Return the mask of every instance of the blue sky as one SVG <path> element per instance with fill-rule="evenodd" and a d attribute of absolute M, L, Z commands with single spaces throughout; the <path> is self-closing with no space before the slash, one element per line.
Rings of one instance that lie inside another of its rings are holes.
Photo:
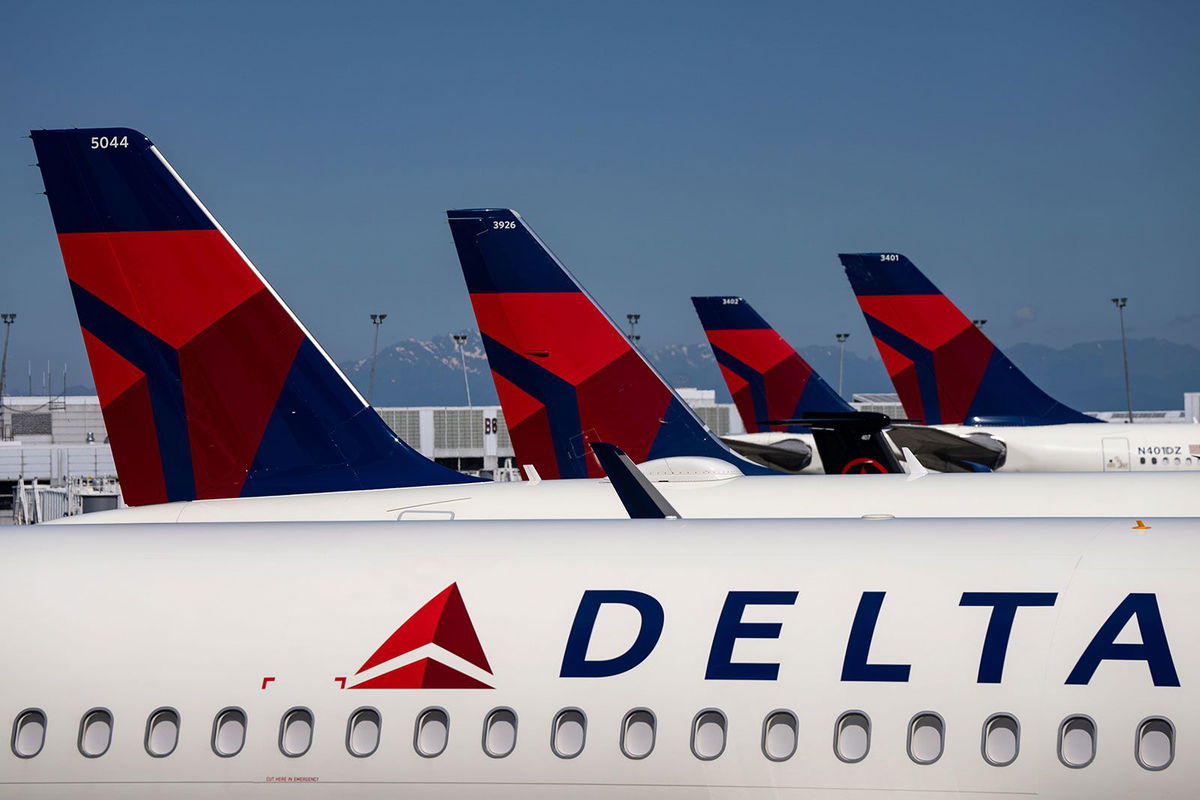
<path fill-rule="evenodd" d="M 644 344 L 700 341 L 688 295 L 742 293 L 797 346 L 831 340 L 835 331 L 852 331 L 851 350 L 874 354 L 867 332 L 835 257 L 839 251 L 897 250 L 910 256 L 1001 344 L 1026 341 L 1057 345 L 1118 335 L 1111 295 L 1128 295 L 1129 333 L 1200 344 L 1200 186 L 1200 4 L 1163 2 L 885 3 L 152 3 L 7 3 L 1 41 L 0 232 L 6 245 L 0 306 L 19 313 L 9 363 L 21 387 L 27 360 L 70 364 L 72 383 L 90 382 L 60 258 L 26 130 L 32 127 L 128 125 L 148 134 L 330 352 L 340 360 L 370 351 L 369 311 L 389 312 L 383 340 L 431 335 L 474 325 L 443 213 L 446 208 L 497 205 L 516 207 L 612 315 L 640 311 Z"/>

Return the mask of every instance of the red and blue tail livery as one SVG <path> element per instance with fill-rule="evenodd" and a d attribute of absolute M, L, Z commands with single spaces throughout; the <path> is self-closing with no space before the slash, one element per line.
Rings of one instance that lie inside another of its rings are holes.
<path fill-rule="evenodd" d="M 693 303 L 723 377 L 736 405 L 746 430 L 751 433 L 772 431 L 805 432 L 809 429 L 801 425 L 766 425 L 765 420 L 797 419 L 811 413 L 850 412 L 855 410 L 825 382 L 822 378 L 752 307 L 744 298 L 734 296 L 692 297 Z"/>
<path fill-rule="evenodd" d="M 690 456 L 713 457 L 732 463 L 746 474 L 776 474 L 737 456 L 716 439 L 657 373 L 515 211 L 505 209 L 449 210 L 449 223 L 519 464 L 533 464 L 542 478 L 600 477 L 604 474 L 589 445 L 595 441 L 614 443 L 638 463 L 658 458 Z"/>
<path fill-rule="evenodd" d="M 1053 399 L 1032 382 L 983 333 L 903 255 L 893 253 L 841 254 L 839 257 L 908 417 L 930 424 L 1007 425 L 1021 426 L 1092 422 L 1098 421 Z"/>
<path fill-rule="evenodd" d="M 126 503 L 133 505 L 199 499 L 270 495 L 455 483 L 474 480 L 429 461 L 397 438 L 336 367 L 145 135 L 126 127 L 31 131 Z"/>

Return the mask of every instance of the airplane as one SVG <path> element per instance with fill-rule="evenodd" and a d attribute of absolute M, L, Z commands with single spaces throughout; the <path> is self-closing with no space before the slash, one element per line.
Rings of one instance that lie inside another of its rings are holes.
<path fill-rule="evenodd" d="M 1081 413 L 1050 397 L 1027 377 L 903 254 L 885 253 L 843 254 L 839 257 L 908 417 L 960 437 L 990 437 L 1005 446 L 1005 471 L 1133 471 L 1156 472 L 1200 470 L 1200 425 L 1153 423 L 1117 427 Z"/>
<path fill-rule="evenodd" d="M 532 464 L 543 479 L 596 477 L 601 474 L 599 463 L 589 456 L 590 441 L 607 441 L 621 446 L 636 463 L 672 456 L 700 456 L 729 462 L 745 474 L 775 475 L 780 473 L 739 456 L 712 434 L 518 214 L 511 209 L 481 208 L 447 211 L 448 221 L 519 465 Z"/>
<path fill-rule="evenodd" d="M 843 428 L 864 423 L 823 414 L 818 436 L 777 443 L 736 436 L 717 437 L 708 429 L 519 215 L 512 209 L 484 208 L 447 211 L 447 217 L 519 464 L 532 464 L 543 478 L 599 476 L 599 463 L 587 454 L 592 441 L 610 441 L 626 449 L 635 462 L 671 456 L 700 456 L 728 461 L 747 475 L 775 475 L 805 471 L 851 473 L 866 464 L 872 472 L 903 472 L 885 441 Z"/>
<path fill-rule="evenodd" d="M 765 420 L 797 417 L 806 412 L 851 412 L 855 410 L 764 320 L 745 298 L 734 296 L 691 297 L 691 299 L 714 356 L 748 433 L 758 433 L 776 430 L 803 432 L 799 426 L 768 426 Z"/>
<path fill-rule="evenodd" d="M 809 445 L 812 440 L 811 427 L 803 417 L 839 415 L 848 421 L 869 419 L 846 402 L 744 298 L 737 296 L 712 296 L 691 298 L 723 377 L 748 433 L 724 437 L 775 449 L 784 448 L 797 441 Z M 1004 465 L 1004 447 L 988 437 L 957 436 L 935 429 L 894 424 L 889 420 L 879 420 L 881 427 L 885 424 L 892 447 L 876 458 L 878 462 L 907 446 L 926 467 L 946 471 L 988 471 Z M 819 455 L 808 468 L 815 471 L 823 469 Z M 769 422 L 796 418 L 792 424 L 769 424 Z"/>
<path fill-rule="evenodd" d="M 310 797 L 547 798 L 992 798 L 1192 798 L 1200 782 L 1200 763 L 1186 748 L 1200 721 L 1194 682 L 1200 660 L 1200 530 L 1195 519 L 942 520 L 683 520 L 465 522 L 460 524 L 309 523 L 15 528 L 0 538 L 0 632 L 7 646 L 0 681 L 11 751 L 0 764 L 0 796 L 27 798 L 249 798 L 284 792 Z"/>
<path fill-rule="evenodd" d="M 476 480 L 427 459 L 398 438 L 362 397 L 147 137 L 127 128 L 30 131 L 36 153 L 126 503 L 136 505 L 199 499 L 468 483 Z"/>
<path fill-rule="evenodd" d="M 144 134 L 123 127 L 32 132 L 42 170 L 78 306 L 114 452 L 132 454 L 116 461 L 129 508 L 65 519 L 63 524 L 179 521 L 412 520 L 512 518 L 620 518 L 625 512 L 603 479 L 533 480 L 518 484 L 479 482 L 440 467 L 402 443 L 377 417 Z M 670 456 L 639 465 L 677 509 L 689 517 L 894 516 L 1069 516 L 1085 510 L 1099 516 L 1196 516 L 1200 511 L 1196 477 L 1109 476 L 1100 491 L 1088 476 L 948 475 L 809 476 L 796 488 L 744 473 L 728 459 Z M 1095 495 L 1084 507 L 1062 500 Z M 280 350 L 276 341 L 291 338 L 292 346 Z M 186 338 L 197 328 L 216 332 Z"/>

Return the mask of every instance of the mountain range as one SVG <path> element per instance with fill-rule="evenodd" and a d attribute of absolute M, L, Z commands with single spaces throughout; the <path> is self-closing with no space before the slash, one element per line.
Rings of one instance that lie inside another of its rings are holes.
<path fill-rule="evenodd" d="M 461 354 L 449 335 L 403 340 L 381 349 L 377 359 L 373 403 L 379 406 L 462 405 L 466 403 L 463 369 L 464 360 L 472 402 L 481 406 L 498 403 L 479 332 L 471 330 Z M 1120 340 L 1082 342 L 1062 349 L 1032 344 L 1005 346 L 1005 353 L 1036 383 L 1060 401 L 1084 411 L 1120 410 L 1126 406 Z M 1134 409 L 1181 409 L 1183 392 L 1200 391 L 1200 348 L 1156 338 L 1128 341 Z M 729 396 L 707 343 L 666 345 L 648 350 L 647 357 L 673 386 L 716 389 L 718 401 L 729 402 Z M 879 357 L 864 357 L 848 351 L 845 358 L 843 383 L 846 397 L 859 392 L 894 392 Z M 835 389 L 838 381 L 838 348 L 832 345 L 810 345 L 798 351 Z M 340 365 L 365 395 L 369 392 L 371 360 L 370 355 Z"/>

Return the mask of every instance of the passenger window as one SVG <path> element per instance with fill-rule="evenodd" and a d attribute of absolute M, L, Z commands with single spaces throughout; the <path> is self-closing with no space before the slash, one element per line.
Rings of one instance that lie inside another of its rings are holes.
<path fill-rule="evenodd" d="M 552 750 L 557 757 L 569 759 L 578 756 L 584 748 L 586 737 L 586 717 L 581 710 L 574 708 L 561 710 L 556 716 L 553 722 L 552 737 Z"/>
<path fill-rule="evenodd" d="M 169 756 L 174 750 L 178 742 L 179 728 L 179 715 L 176 710 L 169 708 L 159 708 L 148 717 L 144 743 L 147 753 L 158 758 Z"/>
<path fill-rule="evenodd" d="M 1007 766 L 1015 761 L 1019 751 L 1020 731 L 1018 721 L 1008 714 L 994 714 L 984 722 L 982 750 L 985 761 L 993 766 L 1002 767 Z"/>
<path fill-rule="evenodd" d="M 447 747 L 449 722 L 447 713 L 443 709 L 437 708 L 428 708 L 418 716 L 414 737 L 414 746 L 418 754 L 424 757 L 431 758 L 440 755 Z"/>
<path fill-rule="evenodd" d="M 908 756 L 917 764 L 926 765 L 934 763 L 941 757 L 944 747 L 944 722 L 940 715 L 933 712 L 924 712 L 915 716 L 910 722 L 908 730 Z"/>
<path fill-rule="evenodd" d="M 32 758 L 39 754 L 44 744 L 46 728 L 46 717 L 44 712 L 39 709 L 26 709 L 19 714 L 14 722 L 11 749 L 18 758 Z"/>
<path fill-rule="evenodd" d="M 765 756 L 772 761 L 786 761 L 794 755 L 798 740 L 798 720 L 793 712 L 780 710 L 770 713 L 764 720 L 762 739 L 762 749 Z"/>
<path fill-rule="evenodd" d="M 294 708 L 285 713 L 280 723 L 279 745 L 281 752 L 286 756 L 294 758 L 305 755 L 311 746 L 313 737 L 314 721 L 312 712 L 305 708 Z"/>
<path fill-rule="evenodd" d="M 508 756 L 515 748 L 517 732 L 517 717 L 511 708 L 498 708 L 489 713 L 485 721 L 483 737 L 483 746 L 486 754 L 494 758 L 502 758 Z"/>
<path fill-rule="evenodd" d="M 79 750 L 85 757 L 96 758 L 105 754 L 111 743 L 113 720 L 111 713 L 105 709 L 94 709 L 87 712 L 81 720 L 78 743 Z"/>
<path fill-rule="evenodd" d="M 656 722 L 654 714 L 649 709 L 633 709 L 627 713 L 622 723 L 620 744 L 623 754 L 628 758 L 637 760 L 647 757 L 653 750 L 655 744 L 656 730 Z"/>
<path fill-rule="evenodd" d="M 1095 758 L 1097 737 L 1095 722 L 1089 717 L 1079 715 L 1066 718 L 1060 726 L 1058 741 L 1058 755 L 1063 764 L 1071 768 L 1082 768 L 1088 766 Z"/>
<path fill-rule="evenodd" d="M 856 763 L 863 760 L 869 752 L 870 742 L 870 719 L 863 713 L 858 711 L 844 712 L 839 718 L 835 727 L 835 740 L 834 745 L 835 753 L 840 760 L 849 763 Z"/>
<path fill-rule="evenodd" d="M 371 756 L 378 748 L 381 736 L 381 716 L 376 709 L 363 707 L 355 711 L 349 719 L 347 728 L 346 743 L 347 749 L 351 755 L 361 758 Z"/>
<path fill-rule="evenodd" d="M 707 709 L 697 714 L 693 721 L 691 739 L 691 747 L 694 755 L 701 760 L 714 760 L 722 754 L 726 743 L 726 719 L 723 713 L 715 709 Z"/>
<path fill-rule="evenodd" d="M 247 726 L 247 720 L 245 712 L 238 708 L 226 708 L 219 712 L 214 720 L 212 743 L 212 749 L 219 757 L 229 757 L 236 756 L 241 750 L 244 745 Z"/>
<path fill-rule="evenodd" d="M 1163 770 L 1172 763 L 1175 752 L 1175 732 L 1173 724 L 1167 718 L 1153 717 L 1145 720 L 1139 724 L 1137 737 L 1136 758 L 1140 766 L 1151 771 Z"/>

